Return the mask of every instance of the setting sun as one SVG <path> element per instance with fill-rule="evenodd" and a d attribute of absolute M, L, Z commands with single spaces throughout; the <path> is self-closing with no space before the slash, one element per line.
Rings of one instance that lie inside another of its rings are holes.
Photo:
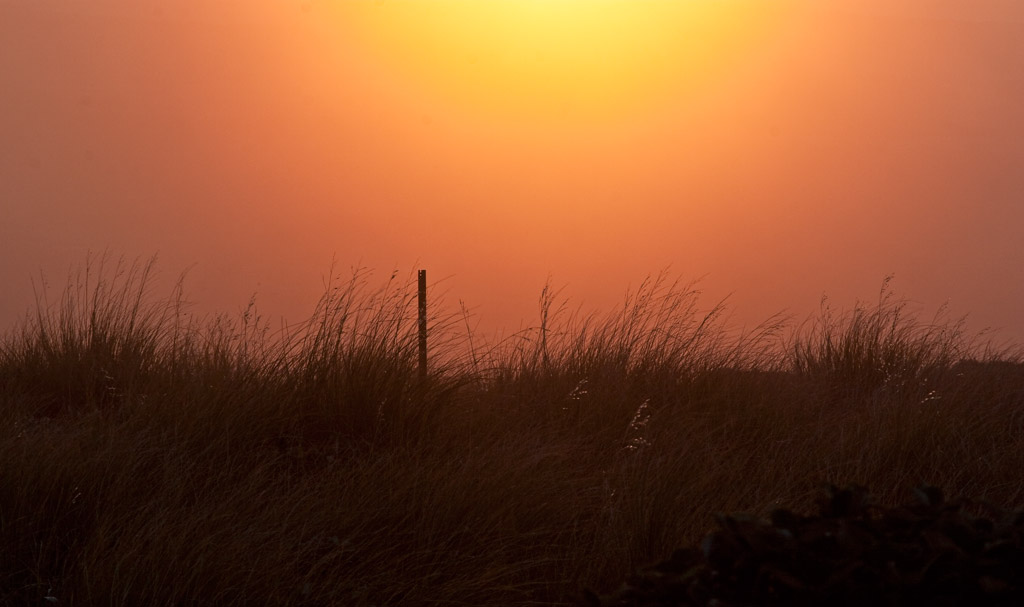
<path fill-rule="evenodd" d="M 737 61 L 756 50 L 758 41 L 770 28 L 769 15 L 779 13 L 779 5 L 752 9 L 751 4 L 705 0 L 674 1 L 648 0 L 440 0 L 432 2 L 399 1 L 370 3 L 343 3 L 336 9 L 339 22 L 361 21 L 360 34 L 367 37 L 367 44 L 398 72 L 466 112 L 492 113 L 508 120 L 522 117 L 556 119 L 601 117 L 641 109 L 697 91 L 715 77 L 725 77 Z"/>

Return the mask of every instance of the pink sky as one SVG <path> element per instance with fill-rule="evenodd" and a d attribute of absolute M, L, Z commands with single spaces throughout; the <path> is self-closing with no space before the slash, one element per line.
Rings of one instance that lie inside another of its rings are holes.
<path fill-rule="evenodd" d="M 422 30 L 415 49 L 395 42 L 413 30 L 388 30 L 404 9 L 399 0 L 374 13 L 375 2 L 171 2 L 0 0 L 0 303 L 0 327 L 10 326 L 33 301 L 31 280 L 43 271 L 54 286 L 92 250 L 145 258 L 157 253 L 167 279 L 190 267 L 186 290 L 201 310 L 237 311 L 254 291 L 265 314 L 297 321 L 309 315 L 329 266 L 374 268 L 380 278 L 425 266 L 453 301 L 465 300 L 487 330 L 536 322 L 536 300 L 548 276 L 576 304 L 607 311 L 629 286 L 666 267 L 683 279 L 701 278 L 708 307 L 729 293 L 734 322 L 752 324 L 784 309 L 802 318 L 827 294 L 840 308 L 875 298 L 885 276 L 928 317 L 946 301 L 954 315 L 970 314 L 972 328 L 997 327 L 1008 340 L 1024 341 L 1024 168 L 1024 3 L 974 0 L 794 2 L 755 14 L 745 26 L 719 25 L 723 41 L 700 57 L 701 21 L 683 24 L 695 44 L 634 50 L 658 61 L 621 70 L 635 89 L 622 91 L 595 71 L 588 81 L 562 82 L 525 71 L 521 87 L 500 79 L 494 52 L 479 35 L 449 49 Z M 760 0 L 732 0 L 739 15 Z"/>

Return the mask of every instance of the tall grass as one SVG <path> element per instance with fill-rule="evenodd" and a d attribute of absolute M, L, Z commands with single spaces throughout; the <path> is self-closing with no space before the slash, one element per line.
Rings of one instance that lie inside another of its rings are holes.
<path fill-rule="evenodd" d="M 695 286 L 655 276 L 626 297 L 621 307 L 604 316 L 574 312 L 550 288 L 541 293 L 539 326 L 492 345 L 474 341 L 463 314 L 447 311 L 434 293 L 430 323 L 431 369 L 424 381 L 417 371 L 415 279 L 394 275 L 377 287 L 368 273 L 331 279 L 307 323 L 273 330 L 252 303 L 237 317 L 197 318 L 191 315 L 179 281 L 164 299 L 152 293 L 153 264 L 86 265 L 54 304 L 41 293 L 37 312 L 3 337 L 0 355 L 0 604 L 148 605 L 215 604 L 332 605 L 553 605 L 570 603 L 582 586 L 609 591 L 630 569 L 697 539 L 712 523 L 713 512 L 807 506 L 820 483 L 862 483 L 891 503 L 922 481 L 1017 508 L 1024 504 L 1019 470 L 1024 463 L 1024 368 L 1016 351 L 992 351 L 965 335 L 962 320 L 921 322 L 884 285 L 879 301 L 842 314 L 825 307 L 819 317 L 795 328 L 776 317 L 746 334 L 730 330 L 723 303 L 705 307 Z"/>

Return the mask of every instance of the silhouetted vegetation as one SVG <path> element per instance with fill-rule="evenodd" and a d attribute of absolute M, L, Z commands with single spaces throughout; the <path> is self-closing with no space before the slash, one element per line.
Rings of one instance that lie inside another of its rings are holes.
<path fill-rule="evenodd" d="M 940 605 L 1001 606 L 1024 605 L 1024 511 L 1008 511 L 963 499 L 947 502 L 939 488 L 925 486 L 915 489 L 916 502 L 897 508 L 878 508 L 862 486 L 839 489 L 830 485 L 820 502 L 818 516 L 801 516 L 783 508 L 772 512 L 769 521 L 745 516 L 718 516 L 719 529 L 705 537 L 698 548 L 676 550 L 670 559 L 642 569 L 613 594 L 601 598 L 587 592 L 586 601 L 594 607 L 745 605 L 758 606 L 929 606 Z"/>
<path fill-rule="evenodd" d="M 237 317 L 193 318 L 179 284 L 166 299 L 152 294 L 151 264 L 83 269 L 54 304 L 41 297 L 37 312 L 5 335 L 0 350 L 0 604 L 161 605 L 553 605 L 573 603 L 584 587 L 610 597 L 628 573 L 698 542 L 713 528 L 717 512 L 748 512 L 759 518 L 777 509 L 806 510 L 821 483 L 870 485 L 880 509 L 898 503 L 911 487 L 927 484 L 1013 509 L 1024 506 L 1024 373 L 1015 352 L 991 350 L 964 335 L 959 320 L 918 321 L 884 286 L 879 302 L 793 326 L 776 318 L 745 334 L 728 328 L 721 304 L 704 308 L 694 287 L 657 276 L 637 289 L 620 309 L 604 317 L 568 313 L 548 290 L 541 297 L 541 325 L 491 345 L 467 333 L 465 319 L 432 298 L 430 374 L 423 382 L 417 374 L 415 278 L 393 278 L 373 289 L 366 274 L 331 281 L 308 323 L 274 331 L 252 304 Z M 726 517 L 719 531 L 740 542 L 767 532 L 761 523 Z M 790 532 L 816 524 L 792 514 Z"/>

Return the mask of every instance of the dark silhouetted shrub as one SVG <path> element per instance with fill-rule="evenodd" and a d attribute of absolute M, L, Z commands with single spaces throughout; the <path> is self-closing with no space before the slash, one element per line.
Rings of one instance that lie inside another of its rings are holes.
<path fill-rule="evenodd" d="M 1024 512 L 1010 512 L 965 499 L 946 501 L 940 488 L 918 487 L 914 504 L 889 509 L 878 506 L 862 486 L 839 489 L 830 485 L 819 502 L 820 514 L 806 517 L 787 510 L 775 510 L 768 521 L 746 516 L 718 516 L 718 529 L 704 537 L 699 547 L 677 550 L 669 559 L 638 571 L 615 593 L 601 597 L 587 591 L 585 601 L 594 607 L 665 606 L 994 606 L 1024 605 Z"/>

